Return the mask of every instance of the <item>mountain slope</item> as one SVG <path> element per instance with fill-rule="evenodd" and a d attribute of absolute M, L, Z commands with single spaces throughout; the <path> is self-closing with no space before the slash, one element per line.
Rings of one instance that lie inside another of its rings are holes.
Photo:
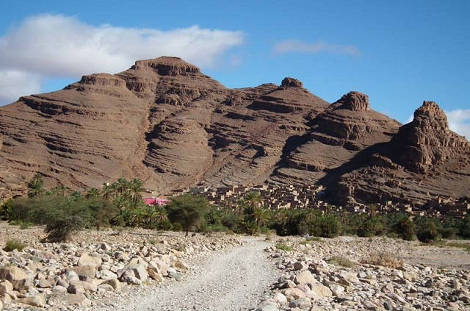
<path fill-rule="evenodd" d="M 44 175 L 49 186 L 60 184 L 73 189 L 96 187 L 121 177 L 142 179 L 146 187 L 164 193 L 199 185 L 214 187 L 239 184 L 252 185 L 266 183 L 308 185 L 317 184 L 326 185 L 332 194 L 330 199 L 342 202 L 355 199 L 365 201 L 403 198 L 418 202 L 435 195 L 461 196 L 469 193 L 470 176 L 468 142 L 448 129 L 444 114 L 437 105 L 427 103 L 417 110 L 414 122 L 402 126 L 396 121 L 371 109 L 367 95 L 357 92 L 350 92 L 331 105 L 306 90 L 300 81 L 286 77 L 280 85 L 266 84 L 251 88 L 229 89 L 204 74 L 195 66 L 175 57 L 161 57 L 137 62 L 130 69 L 114 75 L 102 73 L 89 75 L 57 92 L 22 97 L 14 103 L 0 108 L 0 195 L 4 198 L 24 193 L 28 182 L 37 171 Z"/>

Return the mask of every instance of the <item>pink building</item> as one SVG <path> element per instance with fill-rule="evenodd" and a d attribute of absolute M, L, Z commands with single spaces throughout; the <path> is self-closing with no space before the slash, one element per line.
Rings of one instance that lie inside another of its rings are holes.
<path fill-rule="evenodd" d="M 158 198 L 153 197 L 149 198 L 144 198 L 144 203 L 147 205 L 153 206 L 154 205 L 164 206 L 165 205 L 169 202 L 169 200 L 165 198 Z"/>

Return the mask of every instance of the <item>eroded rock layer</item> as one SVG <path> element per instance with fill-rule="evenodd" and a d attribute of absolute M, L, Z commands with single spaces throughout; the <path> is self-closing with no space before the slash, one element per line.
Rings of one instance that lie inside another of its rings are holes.
<path fill-rule="evenodd" d="M 353 198 L 364 201 L 391 198 L 408 198 L 422 202 L 424 197 L 435 195 L 461 196 L 468 192 L 470 178 L 468 142 L 448 129 L 445 115 L 435 103 L 426 103 L 416 112 L 414 121 L 401 127 L 399 123 L 371 109 L 367 95 L 357 92 L 350 92 L 331 105 L 304 89 L 301 81 L 287 77 L 279 85 L 265 84 L 253 88 L 229 89 L 204 74 L 195 66 L 174 57 L 162 57 L 154 59 L 138 61 L 128 70 L 114 75 L 102 73 L 89 75 L 57 92 L 22 97 L 14 103 L 0 108 L 0 193 L 3 198 L 25 193 L 27 183 L 37 171 L 45 176 L 48 186 L 60 184 L 73 189 L 96 187 L 121 177 L 142 179 L 146 187 L 164 193 L 199 185 L 215 187 L 240 184 L 246 186 L 265 183 L 308 185 L 321 184 L 328 186 L 335 200 L 345 201 Z"/>

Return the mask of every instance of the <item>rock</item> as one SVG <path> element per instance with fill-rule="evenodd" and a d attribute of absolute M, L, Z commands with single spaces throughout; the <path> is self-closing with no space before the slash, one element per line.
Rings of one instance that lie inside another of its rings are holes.
<path fill-rule="evenodd" d="M 106 243 L 101 243 L 99 246 L 100 249 L 106 251 L 110 251 L 112 248 Z"/>
<path fill-rule="evenodd" d="M 345 271 L 341 271 L 339 274 L 340 279 L 339 282 L 341 284 L 347 286 L 351 286 L 351 285 L 360 283 L 360 281 L 355 273 Z"/>
<path fill-rule="evenodd" d="M 158 273 L 164 276 L 166 276 L 168 273 L 168 266 L 163 260 L 157 259 L 155 259 L 151 261 L 148 266 L 148 269 L 152 269 L 156 271 Z"/>
<path fill-rule="evenodd" d="M 113 279 L 117 279 L 118 278 L 117 274 L 116 274 L 109 270 L 103 270 L 99 271 L 99 278 L 105 280 Z"/>
<path fill-rule="evenodd" d="M 154 270 L 153 269 L 149 269 L 147 270 L 149 277 L 158 282 L 162 282 L 163 281 L 163 277 L 158 273 Z"/>
<path fill-rule="evenodd" d="M 132 270 L 127 270 L 122 273 L 120 278 L 118 279 L 121 281 L 130 284 L 137 285 L 141 285 L 142 283 L 142 281 L 137 278 Z"/>
<path fill-rule="evenodd" d="M 311 273 L 310 271 L 306 270 L 299 272 L 295 277 L 295 283 L 298 284 L 312 284 L 319 283 Z"/>
<path fill-rule="evenodd" d="M 59 285 L 57 285 L 53 287 L 52 290 L 53 292 L 60 293 L 65 293 L 67 292 L 67 288 L 63 286 Z"/>
<path fill-rule="evenodd" d="M 71 281 L 77 281 L 79 280 L 79 276 L 78 275 L 75 271 L 71 270 L 66 270 L 65 274 L 65 278 L 70 282 Z"/>
<path fill-rule="evenodd" d="M 98 285 L 98 291 L 102 290 L 105 291 L 114 291 L 113 285 L 112 287 L 110 284 L 105 284 L 101 283 L 103 284 Z"/>
<path fill-rule="evenodd" d="M 298 261 L 296 262 L 295 262 L 293 266 L 294 270 L 302 270 L 306 268 L 305 264 L 303 262 L 299 261 Z"/>
<path fill-rule="evenodd" d="M 80 257 L 78 262 L 78 266 L 91 266 L 96 268 L 100 267 L 102 263 L 102 259 L 98 256 L 93 256 L 87 253 L 83 253 Z"/>
<path fill-rule="evenodd" d="M 2 295 L 10 293 L 13 291 L 13 286 L 11 282 L 7 280 L 3 280 L 5 281 L 0 282 L 0 295 Z"/>
<path fill-rule="evenodd" d="M 296 308 L 305 309 L 310 307 L 312 303 L 311 302 L 309 298 L 303 297 L 304 298 L 299 298 L 294 300 L 289 303 L 289 307 L 294 308 Z"/>
<path fill-rule="evenodd" d="M 174 267 L 175 267 L 181 270 L 188 270 L 189 268 L 183 261 L 179 260 L 178 260 L 174 262 Z"/>
<path fill-rule="evenodd" d="M 369 99 L 367 95 L 359 92 L 353 91 L 342 96 L 335 104 L 341 108 L 341 109 L 345 109 L 353 111 L 364 111 L 369 110 Z"/>
<path fill-rule="evenodd" d="M 18 299 L 19 302 L 30 305 L 36 307 L 45 307 L 46 305 L 46 301 L 44 295 L 41 294 L 30 297 L 27 297 Z"/>
<path fill-rule="evenodd" d="M 12 285 L 14 289 L 24 289 L 29 286 L 32 282 L 31 278 L 21 269 L 15 266 L 6 266 L 8 267 L 4 267 L 0 268 L 0 280 L 8 280 Z"/>
<path fill-rule="evenodd" d="M 96 266 L 92 265 L 81 265 L 74 267 L 71 270 L 73 271 L 78 275 L 79 279 L 94 278 L 96 275 Z"/>
<path fill-rule="evenodd" d="M 294 78 L 287 77 L 283 79 L 281 83 L 281 87 L 303 87 L 303 86 L 302 82 Z"/>
<path fill-rule="evenodd" d="M 300 298 L 305 297 L 305 293 L 301 290 L 297 288 L 288 288 L 283 290 L 283 293 L 288 300 L 289 301 L 291 301 Z"/>
<path fill-rule="evenodd" d="M 105 281 L 101 284 L 108 284 L 112 286 L 115 291 L 120 291 L 122 287 L 121 282 L 120 284 L 119 280 L 115 279 L 110 279 Z"/>
<path fill-rule="evenodd" d="M 172 268 L 168 268 L 168 275 L 170 278 L 174 278 L 175 280 L 180 281 L 182 278 L 182 274 L 174 269 Z"/>
<path fill-rule="evenodd" d="M 338 284 L 332 283 L 328 285 L 328 286 L 332 292 L 335 296 L 342 296 L 344 294 L 345 290 L 345 288 Z"/>
<path fill-rule="evenodd" d="M 274 296 L 274 300 L 278 303 L 282 305 L 287 304 L 287 299 L 285 295 L 279 292 L 277 292 Z"/>
<path fill-rule="evenodd" d="M 129 266 L 128 269 L 132 271 L 133 271 L 134 274 L 136 278 L 137 278 L 141 281 L 144 282 L 148 279 L 147 266 L 142 264 L 136 264 L 138 265 Z"/>
<path fill-rule="evenodd" d="M 83 286 L 82 282 L 78 281 L 69 285 L 68 289 L 67 287 L 67 292 L 73 294 L 82 294 L 86 291 L 85 290 Z"/>
<path fill-rule="evenodd" d="M 333 294 L 331 290 L 327 287 L 319 283 L 315 284 L 314 283 L 311 287 L 311 291 L 312 291 L 316 298 L 331 297 Z"/>

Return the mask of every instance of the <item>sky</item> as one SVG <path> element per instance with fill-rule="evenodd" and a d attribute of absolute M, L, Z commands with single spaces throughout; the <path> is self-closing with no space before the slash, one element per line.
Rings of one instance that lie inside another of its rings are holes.
<path fill-rule="evenodd" d="M 147 59 L 164 55 L 179 56 L 201 68 L 203 72 L 231 88 L 254 86 L 264 83 L 280 83 L 285 76 L 299 78 L 309 91 L 331 103 L 353 89 L 368 94 L 372 108 L 405 124 L 424 100 L 434 100 L 446 111 L 451 129 L 470 138 L 470 99 L 468 92 L 470 85 L 470 1 L 399 0 L 289 1 L 157 1 L 102 1 L 98 0 L 58 1 L 1 0 L 0 5 L 0 105 L 8 104 L 23 95 L 57 90 L 79 79 L 81 75 L 96 72 L 116 73 L 127 69 L 138 59 Z"/>

